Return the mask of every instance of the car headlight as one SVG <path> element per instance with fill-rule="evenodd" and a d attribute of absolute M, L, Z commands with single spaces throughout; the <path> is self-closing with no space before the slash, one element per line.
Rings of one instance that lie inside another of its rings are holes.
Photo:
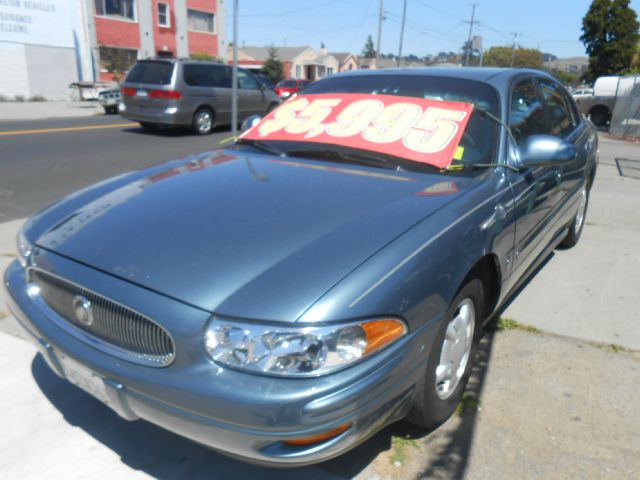
<path fill-rule="evenodd" d="M 205 332 L 205 349 L 212 360 L 225 365 L 259 373 L 287 376 L 305 376 L 325 374 L 352 364 L 378 351 L 407 334 L 406 325 L 401 320 L 393 318 L 383 318 L 337 325 L 315 326 L 255 324 L 214 318 L 209 323 Z"/>
<path fill-rule="evenodd" d="M 28 259 L 31 254 L 33 250 L 33 244 L 29 241 L 21 230 L 19 231 L 17 238 L 17 242 L 18 258 L 22 266 L 26 267 Z"/>

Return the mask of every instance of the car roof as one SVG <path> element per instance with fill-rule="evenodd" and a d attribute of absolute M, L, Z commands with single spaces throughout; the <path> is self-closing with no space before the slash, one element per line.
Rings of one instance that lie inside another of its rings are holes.
<path fill-rule="evenodd" d="M 422 67 L 420 68 L 392 68 L 377 70 L 372 70 L 368 69 L 343 72 L 338 75 L 343 76 L 361 76 L 380 75 L 384 76 L 389 75 L 435 76 L 466 79 L 484 82 L 488 82 L 497 78 L 505 80 L 526 74 L 530 74 L 548 77 L 548 74 L 539 70 L 519 68 L 468 67 Z"/>

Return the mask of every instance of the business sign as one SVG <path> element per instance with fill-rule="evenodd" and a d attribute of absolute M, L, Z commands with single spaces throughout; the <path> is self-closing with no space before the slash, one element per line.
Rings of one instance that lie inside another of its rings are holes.
<path fill-rule="evenodd" d="M 266 140 L 282 140 L 331 144 L 384 153 L 443 168 L 451 163 L 473 108 L 473 104 L 392 95 L 342 94 L 318 94 L 300 95 L 284 103 L 268 115 L 260 122 L 240 137 L 245 139 Z"/>
<path fill-rule="evenodd" d="M 71 23 L 70 0 L 0 0 L 0 41 L 27 44 L 32 44 L 56 47 L 73 47 L 74 43 Z"/>

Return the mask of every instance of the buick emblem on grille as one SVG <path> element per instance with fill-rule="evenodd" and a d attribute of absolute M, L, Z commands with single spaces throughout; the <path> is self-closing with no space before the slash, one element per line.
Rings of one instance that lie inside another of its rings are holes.
<path fill-rule="evenodd" d="M 93 312 L 91 302 L 87 298 L 83 296 L 78 295 L 73 298 L 73 310 L 75 318 L 79 323 L 83 325 L 88 327 L 92 325 L 94 320 Z"/>

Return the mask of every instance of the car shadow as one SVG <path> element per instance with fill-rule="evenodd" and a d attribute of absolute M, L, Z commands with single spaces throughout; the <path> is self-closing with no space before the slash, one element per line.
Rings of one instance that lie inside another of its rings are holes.
<path fill-rule="evenodd" d="M 477 352 L 476 361 L 463 398 L 455 417 L 433 432 L 401 421 L 388 426 L 356 448 L 337 458 L 312 466 L 288 469 L 269 468 L 252 465 L 227 457 L 208 448 L 143 420 L 131 422 L 124 420 L 96 399 L 54 374 L 39 353 L 34 357 L 31 367 L 32 375 L 41 391 L 69 424 L 80 428 L 117 454 L 125 465 L 159 479 L 170 480 L 189 477 L 193 479 L 252 478 L 285 480 L 302 478 L 306 480 L 325 479 L 346 479 L 355 477 L 368 467 L 382 452 L 392 450 L 395 438 L 408 439 L 420 443 L 428 453 L 419 457 L 419 478 L 462 478 L 466 470 L 473 443 L 474 433 L 478 419 L 478 409 L 492 355 L 495 332 L 495 322 L 500 315 L 547 263 L 554 256 L 553 252 L 512 295 L 486 326 Z"/>
<path fill-rule="evenodd" d="M 122 128 L 122 132 L 135 134 L 174 138 L 189 137 L 200 137 L 190 127 L 181 127 L 159 126 L 156 128 L 150 129 L 146 129 L 141 126 L 134 123 L 129 127 Z M 212 130 L 211 134 L 228 133 L 231 135 L 231 131 L 229 126 L 217 126 Z"/>

